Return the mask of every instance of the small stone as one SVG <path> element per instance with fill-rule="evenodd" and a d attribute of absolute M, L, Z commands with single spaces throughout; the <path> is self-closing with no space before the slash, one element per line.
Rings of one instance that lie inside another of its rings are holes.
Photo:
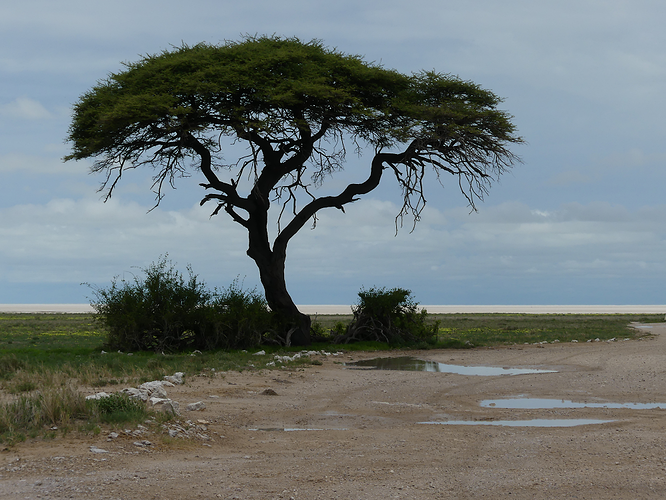
<path fill-rule="evenodd" d="M 108 451 L 97 447 L 93 445 L 89 448 L 92 453 L 99 453 L 97 454 L 104 453 L 108 453 Z"/>
<path fill-rule="evenodd" d="M 99 392 L 92 395 L 89 395 L 84 398 L 87 400 L 99 400 L 105 398 L 110 397 L 111 396 L 107 393 L 103 392 Z"/>
<path fill-rule="evenodd" d="M 202 401 L 198 401 L 200 402 L 191 403 L 186 406 L 186 410 L 189 411 L 200 411 L 205 409 L 206 407 L 205 403 L 202 402 Z"/>
<path fill-rule="evenodd" d="M 115 432 L 112 432 L 108 435 L 107 440 L 113 440 L 118 438 L 119 436 L 119 434 Z"/>
<path fill-rule="evenodd" d="M 264 355 L 266 354 L 265 350 L 260 350 L 262 351 L 259 351 L 253 354 L 253 355 L 257 356 L 260 355 Z"/>
<path fill-rule="evenodd" d="M 278 394 L 277 392 L 272 389 L 268 388 L 269 389 L 266 389 L 260 394 L 264 395 L 273 396 L 277 396 Z"/>
<path fill-rule="evenodd" d="M 164 380 L 170 382 L 174 384 L 179 385 L 183 384 L 184 373 L 182 372 L 176 372 L 174 375 L 170 376 L 166 376 L 165 375 Z"/>

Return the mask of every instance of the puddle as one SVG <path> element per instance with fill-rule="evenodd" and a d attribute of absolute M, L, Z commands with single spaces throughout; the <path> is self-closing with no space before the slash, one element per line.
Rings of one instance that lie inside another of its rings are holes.
<path fill-rule="evenodd" d="M 494 426 L 517 427 L 570 427 L 586 425 L 604 424 L 605 423 L 614 422 L 614 420 L 582 419 L 533 419 L 529 420 L 506 420 L 484 421 L 454 421 L 432 422 L 418 422 L 418 424 L 447 425 L 479 425 Z"/>
<path fill-rule="evenodd" d="M 556 370 L 533 369 L 501 367 L 477 366 L 468 366 L 448 364 L 431 361 L 422 360 L 412 357 L 394 357 L 390 358 L 376 358 L 349 363 L 345 363 L 345 366 L 352 369 L 366 369 L 389 370 L 434 372 L 449 373 L 463 375 L 489 376 L 512 375 L 547 373 L 556 373 Z"/>
<path fill-rule="evenodd" d="M 273 432 L 277 431 L 282 432 L 309 431 L 322 431 L 325 429 L 315 428 L 250 428 L 246 430 L 253 431 L 258 431 Z"/>
<path fill-rule="evenodd" d="M 504 399 L 485 400 L 480 403 L 480 406 L 485 407 L 508 409 L 545 409 L 592 408 L 627 409 L 666 409 L 666 403 L 619 403 L 603 402 L 599 403 L 581 402 L 576 402 L 568 400 L 531 398 L 510 398 Z"/>

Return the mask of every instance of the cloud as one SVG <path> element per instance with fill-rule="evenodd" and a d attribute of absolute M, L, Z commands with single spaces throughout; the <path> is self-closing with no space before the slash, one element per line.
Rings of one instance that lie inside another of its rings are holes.
<path fill-rule="evenodd" d="M 562 281 L 571 285 L 580 281 L 666 279 L 663 250 L 666 245 L 666 205 L 633 210 L 618 205 L 602 204 L 566 204 L 553 212 L 515 202 L 483 207 L 476 215 L 461 209 L 440 211 L 430 207 L 414 231 L 400 230 L 396 236 L 394 221 L 398 206 L 392 202 L 364 199 L 348 207 L 346 215 L 336 210 L 322 212 L 316 229 L 304 228 L 290 243 L 286 270 L 288 285 L 300 303 L 350 302 L 362 286 L 401 286 L 413 289 L 423 303 L 453 302 L 453 282 L 459 298 L 472 296 L 476 287 L 485 282 L 491 303 L 529 303 L 543 284 Z M 198 206 L 176 211 L 158 209 L 146 214 L 149 207 L 112 198 L 107 204 L 91 199 L 55 199 L 42 205 L 29 204 L 0 209 L 0 280 L 6 283 L 32 282 L 62 283 L 87 282 L 104 284 L 114 275 L 136 271 L 166 253 L 183 268 L 188 262 L 204 279 L 216 286 L 227 286 L 236 276 L 245 277 L 247 286 L 259 285 L 256 268 L 245 252 L 248 243 L 245 230 L 224 216 L 209 218 L 209 211 Z M 499 283 L 508 281 L 521 286 L 502 292 Z M 559 303 L 570 303 L 560 295 Z M 559 284 L 560 293 L 568 287 Z"/>
<path fill-rule="evenodd" d="M 52 118 L 52 114 L 39 102 L 33 99 L 26 97 L 19 97 L 8 103 L 0 106 L 0 117 L 5 117 L 13 119 L 28 120 L 43 120 Z"/>
<path fill-rule="evenodd" d="M 60 175 L 64 174 L 71 175 L 78 175 L 87 174 L 88 170 L 82 163 L 76 162 L 63 162 L 62 159 L 55 157 L 33 155 L 21 153 L 9 153 L 11 154 L 0 155 L 0 173 L 6 174 L 11 173 L 33 174 Z"/>
<path fill-rule="evenodd" d="M 114 199 L 106 203 L 96 200 L 54 199 L 43 205 L 33 204 L 17 205 L 0 211 L 0 277 L 6 281 L 55 282 L 108 280 L 120 271 L 128 270 L 133 266 L 144 266 L 167 252 L 184 265 L 190 262 L 204 262 L 207 268 L 231 266 L 221 274 L 238 275 L 232 268 L 245 269 L 244 244 L 245 234 L 230 223 L 223 228 L 208 219 L 208 214 L 198 206 L 179 212 L 156 210 L 147 214 L 147 207 L 134 203 L 122 203 Z"/>

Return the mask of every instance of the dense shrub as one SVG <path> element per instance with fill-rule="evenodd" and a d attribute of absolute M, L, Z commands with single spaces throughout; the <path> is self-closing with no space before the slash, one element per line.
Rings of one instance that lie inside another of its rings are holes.
<path fill-rule="evenodd" d="M 95 298 L 91 303 L 97 314 L 98 318 L 108 331 L 107 343 L 115 349 L 131 350 L 180 351 L 191 349 L 243 348 L 258 344 L 268 324 L 270 314 L 265 301 L 256 291 L 243 291 L 235 281 L 228 289 L 209 291 L 188 265 L 187 280 L 164 256 L 158 261 L 142 270 L 145 277 L 135 276 L 133 281 L 113 279 L 110 288 L 93 288 Z"/>
<path fill-rule="evenodd" d="M 202 325 L 200 337 L 196 346 L 201 349 L 216 348 L 247 348 L 258 345 L 262 342 L 264 334 L 270 329 L 271 321 L 271 313 L 264 298 L 256 290 L 244 291 L 235 280 L 227 289 L 221 291 L 217 290 L 212 296 L 210 303 L 205 309 L 206 313 L 206 320 Z"/>
<path fill-rule="evenodd" d="M 359 291 L 359 303 L 352 308 L 354 317 L 345 334 L 338 337 L 335 343 L 345 343 L 357 341 L 377 341 L 398 344 L 435 341 L 440 322 L 427 323 L 427 311 L 418 309 L 418 304 L 412 298 L 411 291 L 399 288 L 388 289 L 382 288 L 372 288 Z"/>

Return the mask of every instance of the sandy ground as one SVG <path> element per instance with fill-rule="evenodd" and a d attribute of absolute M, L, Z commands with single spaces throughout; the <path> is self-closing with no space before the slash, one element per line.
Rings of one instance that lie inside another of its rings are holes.
<path fill-rule="evenodd" d="M 155 434 L 141 436 L 153 443 L 142 448 L 132 444 L 138 438 L 122 434 L 117 439 L 107 440 L 108 431 L 96 437 L 70 437 L 24 443 L 0 454 L 0 499 L 180 499 L 184 498 L 227 499 L 553 499 L 627 499 L 666 498 L 666 410 L 589 408 L 514 410 L 479 406 L 482 400 L 523 396 L 572 400 L 579 402 L 666 403 L 666 326 L 662 324 L 648 330 L 656 335 L 646 340 L 520 346 L 492 349 L 423 351 L 416 353 L 420 358 L 453 364 L 554 369 L 558 372 L 509 376 L 467 376 L 443 373 L 349 370 L 340 363 L 374 356 L 368 352 L 321 359 L 323 364 L 296 371 L 278 370 L 249 373 L 222 373 L 212 377 L 190 377 L 185 385 L 169 389 L 169 396 L 183 405 L 204 400 L 207 409 L 197 412 L 183 412 L 184 418 L 203 422 L 210 440 L 166 440 Z M 590 418 L 611 422 L 573 427 L 516 427 L 485 425 L 425 425 L 418 422 L 462 420 L 487 423 L 508 420 Z M 109 453 L 91 453 L 93 444 Z M 270 388 L 278 395 L 262 394 Z"/>

